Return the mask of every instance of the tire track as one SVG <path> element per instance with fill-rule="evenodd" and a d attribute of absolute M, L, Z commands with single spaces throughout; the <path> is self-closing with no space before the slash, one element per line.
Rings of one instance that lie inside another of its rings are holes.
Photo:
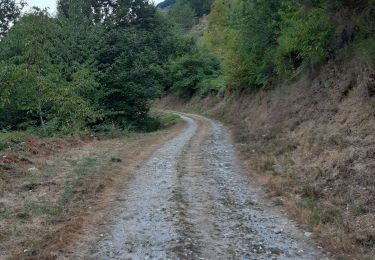
<path fill-rule="evenodd" d="M 105 234 L 92 248 L 89 259 L 324 259 L 323 255 L 308 241 L 293 223 L 281 215 L 270 202 L 265 199 L 262 190 L 253 186 L 243 173 L 237 161 L 233 147 L 224 128 L 220 123 L 198 116 L 184 114 L 183 118 L 187 123 L 186 129 L 180 134 L 166 143 L 150 157 L 148 161 L 135 173 L 133 178 L 126 183 L 123 193 L 119 195 L 119 200 L 110 215 Z"/>

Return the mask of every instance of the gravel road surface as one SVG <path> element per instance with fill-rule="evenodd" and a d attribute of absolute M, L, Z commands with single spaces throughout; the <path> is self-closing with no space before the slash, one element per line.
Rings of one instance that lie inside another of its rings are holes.
<path fill-rule="evenodd" d="M 265 198 L 263 190 L 252 185 L 250 178 L 241 170 L 228 134 L 220 123 L 203 117 L 191 115 L 181 116 L 186 122 L 186 127 L 181 133 L 158 149 L 134 175 L 127 181 L 108 215 L 100 238 L 91 247 L 85 258 L 94 259 L 245 259 L 325 259 L 304 234 L 294 223 L 281 214 L 275 206 Z"/>

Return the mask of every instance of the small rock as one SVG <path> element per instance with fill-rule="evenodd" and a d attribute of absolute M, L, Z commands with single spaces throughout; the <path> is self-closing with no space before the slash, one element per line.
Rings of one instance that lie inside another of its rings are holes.
<path fill-rule="evenodd" d="M 46 160 L 46 164 L 49 166 L 53 166 L 54 162 L 50 160 Z"/>
<path fill-rule="evenodd" d="M 28 171 L 31 172 L 39 171 L 39 169 L 34 166 L 30 168 L 29 167 Z"/>
<path fill-rule="evenodd" d="M 274 232 L 276 234 L 280 234 L 282 231 L 278 229 L 275 229 Z"/>
<path fill-rule="evenodd" d="M 271 253 L 275 255 L 279 255 L 283 253 L 283 252 L 284 251 L 279 248 L 273 247 L 275 248 L 271 248 L 269 249 Z"/>
<path fill-rule="evenodd" d="M 279 164 L 276 164 L 272 166 L 272 168 L 273 172 L 274 172 L 278 174 L 283 174 L 285 171 L 283 166 Z"/>
<path fill-rule="evenodd" d="M 304 236 L 307 237 L 311 237 L 312 233 L 310 232 L 304 232 Z"/>

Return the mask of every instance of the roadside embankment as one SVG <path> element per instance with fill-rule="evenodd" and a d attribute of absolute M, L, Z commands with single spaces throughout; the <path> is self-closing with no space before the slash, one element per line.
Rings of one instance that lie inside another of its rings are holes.
<path fill-rule="evenodd" d="M 319 243 L 339 257 L 346 259 L 370 259 L 375 253 L 375 90 L 375 76 L 365 67 L 351 63 L 332 63 L 324 67 L 316 78 L 304 77 L 292 84 L 283 86 L 270 90 L 233 95 L 226 98 L 219 98 L 212 96 L 201 98 L 196 97 L 186 103 L 171 95 L 157 102 L 156 107 L 198 112 L 220 120 L 230 127 L 232 135 L 245 168 L 258 184 L 266 187 L 273 198 L 287 209 L 289 215 L 310 230 Z"/>

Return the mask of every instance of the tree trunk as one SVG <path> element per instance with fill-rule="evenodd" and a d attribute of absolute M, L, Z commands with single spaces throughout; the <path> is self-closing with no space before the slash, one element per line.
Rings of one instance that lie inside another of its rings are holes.
<path fill-rule="evenodd" d="M 39 104 L 38 109 L 40 121 L 44 134 L 46 135 L 45 123 L 43 118 L 41 104 Z"/>

